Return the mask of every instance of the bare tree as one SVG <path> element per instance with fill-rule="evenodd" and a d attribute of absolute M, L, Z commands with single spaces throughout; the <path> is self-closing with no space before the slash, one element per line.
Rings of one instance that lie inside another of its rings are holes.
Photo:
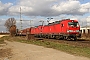
<path fill-rule="evenodd" d="M 11 18 L 7 19 L 5 23 L 6 28 L 10 33 L 10 27 L 14 25 L 16 25 L 16 20 L 14 18 Z"/>
<path fill-rule="evenodd" d="M 10 18 L 6 20 L 5 24 L 6 28 L 10 33 L 10 35 L 15 35 L 16 31 L 16 21 L 14 18 Z M 15 27 L 15 28 L 11 28 L 14 27 Z"/>

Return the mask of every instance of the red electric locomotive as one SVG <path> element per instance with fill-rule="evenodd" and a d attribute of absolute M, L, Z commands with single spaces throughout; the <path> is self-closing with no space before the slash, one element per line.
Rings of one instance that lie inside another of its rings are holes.
<path fill-rule="evenodd" d="M 75 40 L 79 37 L 81 37 L 80 30 L 80 26 L 77 20 L 63 19 L 65 20 L 56 21 L 52 23 L 50 23 L 47 25 L 42 26 L 44 25 L 40 25 L 36 27 L 27 28 L 23 30 L 22 29 L 20 33 L 17 34 L 23 33 L 21 34 L 26 35 L 28 31 L 29 32 L 31 33 L 29 34 L 33 34 L 38 37 L 50 38 L 63 39 L 71 40 Z"/>
<path fill-rule="evenodd" d="M 66 20 L 58 21 L 58 22 L 54 24 L 56 31 L 54 36 L 56 37 L 54 38 L 58 38 L 59 40 L 59 38 L 70 39 L 71 40 L 72 39 L 76 40 L 78 36 L 79 38 L 80 36 L 80 26 L 77 20 L 64 19 Z"/>
<path fill-rule="evenodd" d="M 62 38 L 62 39 L 73 39 L 73 40 L 76 40 L 77 39 L 77 37 L 80 37 L 80 26 L 77 20 L 70 20 L 70 19 L 65 19 L 60 21 L 55 21 L 56 22 L 50 23 L 50 24 L 44 26 L 38 26 L 37 28 L 33 29 L 34 30 L 34 34 L 42 37 L 45 37 L 45 38 L 56 38 L 56 39 L 59 39 Z M 31 31 L 32 34 L 33 32 Z M 32 29 L 31 29 L 32 30 Z"/>

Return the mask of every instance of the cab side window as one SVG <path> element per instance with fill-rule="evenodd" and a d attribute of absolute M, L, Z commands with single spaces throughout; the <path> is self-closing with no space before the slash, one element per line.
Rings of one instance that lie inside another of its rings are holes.
<path fill-rule="evenodd" d="M 65 24 L 61 24 L 61 27 L 65 26 L 63 25 Z"/>

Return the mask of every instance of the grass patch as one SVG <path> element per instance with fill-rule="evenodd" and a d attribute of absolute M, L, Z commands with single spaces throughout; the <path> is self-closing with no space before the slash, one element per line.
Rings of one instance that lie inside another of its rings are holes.
<path fill-rule="evenodd" d="M 46 40 L 48 41 L 44 40 L 25 40 L 25 36 L 24 38 L 20 37 L 3 37 L 2 39 L 11 41 L 15 41 L 24 43 L 33 44 L 46 47 L 55 49 L 66 52 L 72 54 L 76 55 L 81 56 L 89 57 L 90 59 L 90 47 L 84 47 L 78 46 L 74 46 L 67 44 L 61 43 L 50 41 Z"/>
<path fill-rule="evenodd" d="M 0 39 L 0 44 L 3 44 L 4 42 L 4 40 Z"/>
<path fill-rule="evenodd" d="M 5 43 L 3 38 L 0 38 L 0 44 L 1 44 Z"/>
<path fill-rule="evenodd" d="M 66 44 L 59 43 L 47 41 L 42 41 L 42 40 L 40 41 L 34 40 L 35 41 L 31 40 L 25 41 L 27 40 L 20 41 L 19 39 L 19 42 L 31 44 L 33 44 L 46 47 L 51 48 L 52 48 L 62 51 L 72 54 L 76 55 L 81 56 L 89 57 L 90 59 L 90 48 L 88 47 L 81 47 L 73 46 Z"/>

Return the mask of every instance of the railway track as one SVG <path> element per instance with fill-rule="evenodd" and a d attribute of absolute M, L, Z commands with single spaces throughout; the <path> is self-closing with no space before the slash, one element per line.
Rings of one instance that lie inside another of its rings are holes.
<path fill-rule="evenodd" d="M 77 39 L 76 41 L 72 40 L 60 40 L 52 39 L 40 38 L 36 38 L 36 37 L 33 39 L 38 40 L 46 41 L 59 43 L 67 44 L 75 46 L 88 47 L 90 47 L 90 40 L 82 39 Z"/>
<path fill-rule="evenodd" d="M 50 39 L 40 38 L 36 38 L 37 40 L 41 40 L 54 42 L 62 43 L 71 45 L 75 46 L 86 47 L 90 47 L 90 40 L 80 39 L 76 40 L 78 41 L 66 40 L 62 40 Z"/>

